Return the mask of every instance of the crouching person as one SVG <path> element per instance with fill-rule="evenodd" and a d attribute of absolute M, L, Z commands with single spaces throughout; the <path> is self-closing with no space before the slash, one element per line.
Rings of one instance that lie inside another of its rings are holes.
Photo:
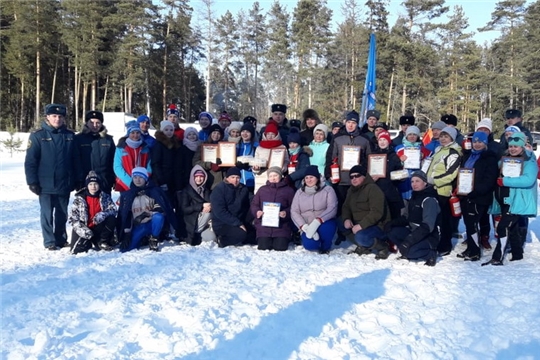
<path fill-rule="evenodd" d="M 426 260 L 425 265 L 431 266 L 435 266 L 437 257 L 437 249 L 439 242 L 439 225 L 440 209 L 437 198 L 437 192 L 432 186 L 428 184 L 426 174 L 419 170 L 411 173 L 411 179 L 412 195 L 404 216 L 395 219 L 385 225 L 385 229 L 388 239 L 398 246 L 399 251 L 404 259 L 415 260 Z"/>
<path fill-rule="evenodd" d="M 176 218 L 165 193 L 161 188 L 152 183 L 149 179 L 148 171 L 142 167 L 135 167 L 132 172 L 132 181 L 129 190 L 121 193 L 117 222 L 118 239 L 120 243 L 120 251 L 125 252 L 135 249 L 147 244 L 149 245 L 150 250 L 159 251 L 158 238 L 163 228 L 168 229 L 170 223 L 176 229 Z"/>
<path fill-rule="evenodd" d="M 186 242 L 193 246 L 200 245 L 202 240 L 207 241 L 215 241 L 216 237 L 210 225 L 211 215 L 212 217 L 210 198 L 210 190 L 206 187 L 208 176 L 204 169 L 199 165 L 195 165 L 191 171 L 189 182 L 189 186 L 184 189 L 181 193 L 181 200 L 180 202 L 183 215 L 183 220 L 185 221 L 187 234 Z"/>
<path fill-rule="evenodd" d="M 72 227 L 71 246 L 71 252 L 75 254 L 88 251 L 93 246 L 98 250 L 102 249 L 108 251 L 113 250 L 113 240 L 115 225 L 116 211 L 116 207 L 109 194 L 101 190 L 102 180 L 94 171 L 90 171 L 86 178 L 85 183 L 86 187 L 82 189 L 75 194 L 68 221 Z"/>

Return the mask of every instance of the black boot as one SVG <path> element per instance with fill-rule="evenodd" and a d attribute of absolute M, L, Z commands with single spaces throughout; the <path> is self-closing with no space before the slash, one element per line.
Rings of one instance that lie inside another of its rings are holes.
<path fill-rule="evenodd" d="M 388 245 L 386 241 L 375 238 L 375 241 L 371 249 L 375 251 L 375 258 L 378 260 L 383 259 L 387 259 L 389 256 L 389 252 Z"/>
<path fill-rule="evenodd" d="M 148 240 L 149 248 L 152 251 L 159 251 L 159 240 L 153 236 L 150 236 Z"/>
<path fill-rule="evenodd" d="M 361 246 L 357 246 L 354 250 L 348 253 L 349 254 L 356 254 L 360 256 L 364 255 L 371 254 L 371 250 L 368 248 Z"/>

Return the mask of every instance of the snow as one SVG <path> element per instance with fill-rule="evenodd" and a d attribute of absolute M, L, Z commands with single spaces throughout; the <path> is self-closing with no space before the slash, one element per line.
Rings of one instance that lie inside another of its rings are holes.
<path fill-rule="evenodd" d="M 398 260 L 396 254 L 378 262 L 371 256 L 346 255 L 352 245 L 345 243 L 326 256 L 308 252 L 299 247 L 286 252 L 260 251 L 251 246 L 221 249 L 211 242 L 195 247 L 165 243 L 160 254 L 144 249 L 123 254 L 117 252 L 94 252 L 73 256 L 67 248 L 54 252 L 45 251 L 42 244 L 37 197 L 26 188 L 23 165 L 25 153 L 18 153 L 12 158 L 2 153 L 0 182 L 1 358 L 9 360 L 22 359 L 382 359 L 540 359 L 540 353 L 540 241 L 540 220 L 530 219 L 529 236 L 523 261 L 506 263 L 503 267 L 480 266 L 480 262 L 466 262 L 454 256 L 462 245 L 432 268 L 417 263 Z M 482 260 L 489 259 L 490 252 L 485 252 Z"/>

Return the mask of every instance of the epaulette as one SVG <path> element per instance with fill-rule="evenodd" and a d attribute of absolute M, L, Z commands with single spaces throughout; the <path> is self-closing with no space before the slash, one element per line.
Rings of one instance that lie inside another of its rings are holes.
<path fill-rule="evenodd" d="M 40 131 L 44 131 L 44 129 L 42 128 L 35 128 L 31 130 L 31 134 L 32 134 L 36 133 Z"/>

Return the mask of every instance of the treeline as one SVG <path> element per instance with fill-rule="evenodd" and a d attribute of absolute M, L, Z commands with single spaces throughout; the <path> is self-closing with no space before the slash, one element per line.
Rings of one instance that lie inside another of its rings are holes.
<path fill-rule="evenodd" d="M 269 114 L 269 104 L 277 102 L 289 105 L 288 118 L 299 118 L 304 108 L 315 108 L 326 122 L 339 120 L 346 109 L 359 109 L 365 78 L 369 33 L 374 32 L 377 38 L 377 108 L 382 112 L 382 120 L 394 127 L 400 115 L 408 112 L 416 115 L 422 129 L 445 113 L 457 114 L 462 131 L 473 130 L 474 123 L 485 117 L 493 118 L 496 130 L 502 130 L 504 110 L 512 106 L 523 110 L 525 124 L 534 130 L 540 130 L 540 1 L 508 0 L 498 2 L 489 22 L 480 31 L 499 30 L 502 35 L 489 46 L 477 44 L 466 31 L 468 20 L 460 6 L 448 7 L 443 0 L 403 0 L 403 14 L 391 27 L 388 22 L 389 0 L 343 0 L 340 10 L 342 22 L 332 27 L 333 12 L 324 0 L 300 0 L 291 12 L 276 0 L 265 13 L 257 2 L 235 14 L 228 11 L 218 17 L 214 14 L 227 3 L 202 0 L 196 3 L 182 0 L 25 0 L 1 0 L 0 5 L 1 46 L 0 129 L 12 127 L 24 132 L 39 123 L 45 103 L 56 102 L 67 104 L 69 111 L 68 122 L 72 128 L 78 128 L 86 111 L 90 109 L 149 114 L 156 126 L 165 115 L 167 104 L 176 103 L 186 121 L 194 121 L 199 112 L 207 109 L 217 115 L 225 109 L 235 118 L 253 115 L 263 122 Z"/>

